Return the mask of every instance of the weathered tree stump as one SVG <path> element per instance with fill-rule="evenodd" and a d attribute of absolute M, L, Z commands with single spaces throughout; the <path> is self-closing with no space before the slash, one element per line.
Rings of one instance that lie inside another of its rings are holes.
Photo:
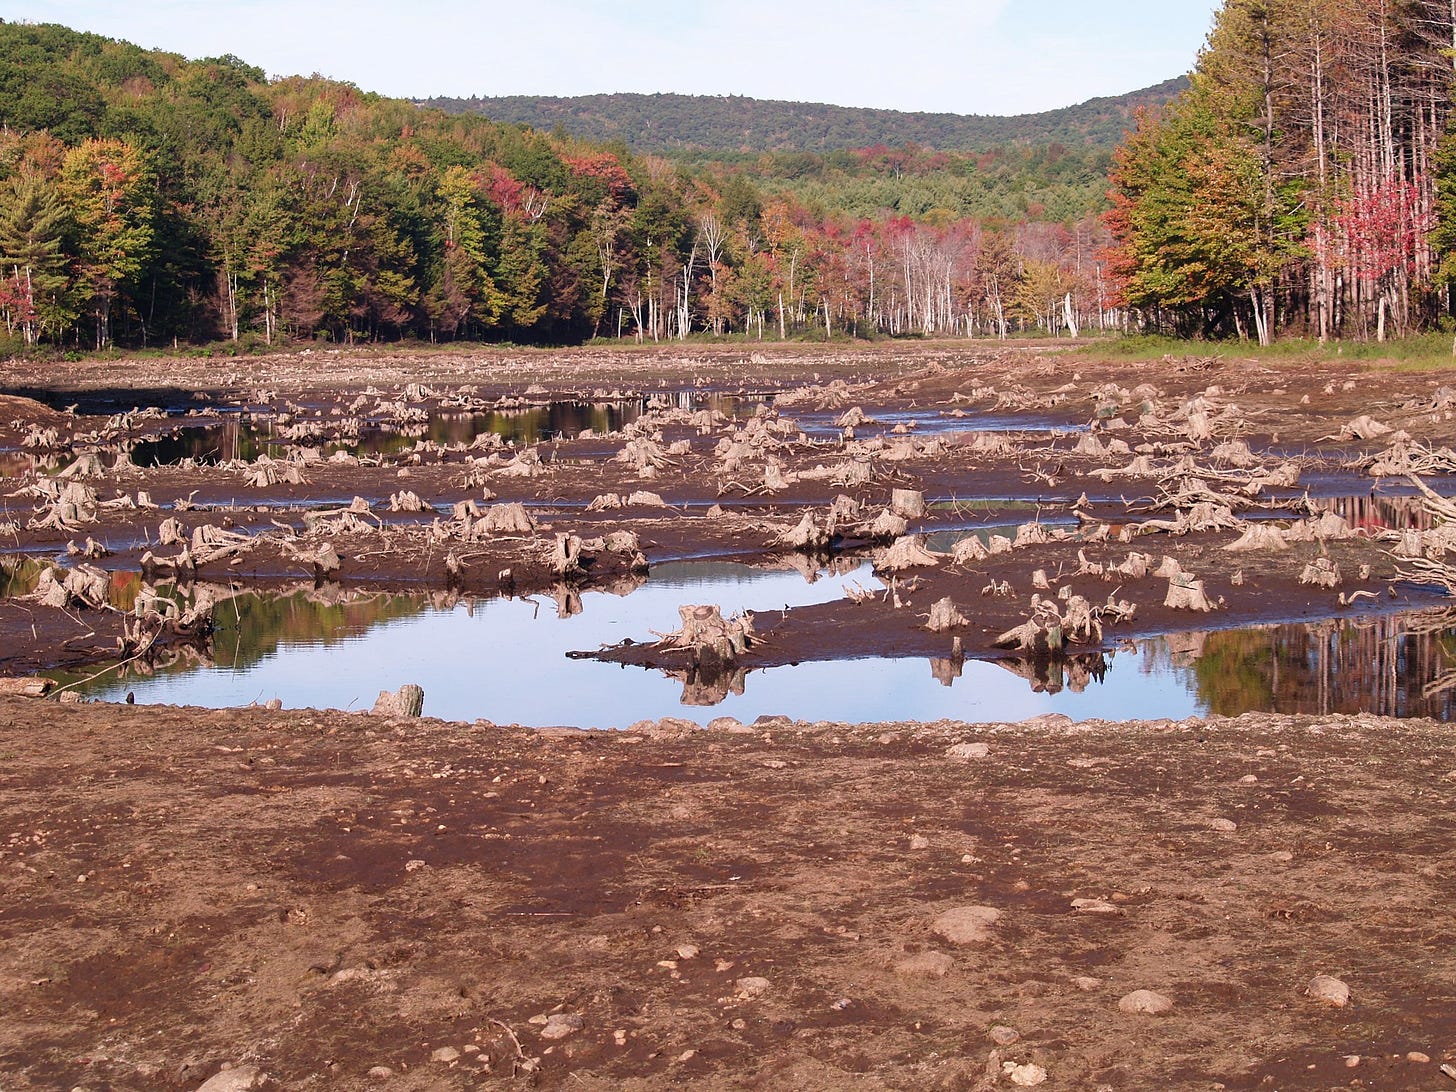
<path fill-rule="evenodd" d="M 396 692 L 381 691 L 371 712 L 375 715 L 417 718 L 422 714 L 424 691 L 420 686 L 413 684 L 405 684 Z"/>

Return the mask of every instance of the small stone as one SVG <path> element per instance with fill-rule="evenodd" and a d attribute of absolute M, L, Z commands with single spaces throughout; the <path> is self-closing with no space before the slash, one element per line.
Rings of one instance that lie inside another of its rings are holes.
<path fill-rule="evenodd" d="M 1360 1055 L 1348 1055 L 1343 1057 L 1343 1063 L 1346 1068 L 1357 1068 L 1361 1063 L 1362 1059 Z"/>
<path fill-rule="evenodd" d="M 737 998 L 748 1000 L 756 1000 L 764 996 L 771 987 L 771 983 L 766 978 L 758 977 L 745 977 L 737 980 L 735 984 Z"/>
<path fill-rule="evenodd" d="M 697 1055 L 697 1051 L 693 1049 L 689 1049 L 682 1052 L 675 1060 L 679 1063 L 684 1063 L 690 1060 Z"/>
<path fill-rule="evenodd" d="M 1251 785 L 1259 783 L 1256 775 L 1250 774 L 1240 779 L 1240 784 Z"/>
<path fill-rule="evenodd" d="M 1294 854 L 1289 851 L 1275 851 L 1268 856 L 1270 860 L 1281 863 L 1287 863 L 1294 861 Z"/>
<path fill-rule="evenodd" d="M 1123 996 L 1118 1002 L 1118 1009 L 1127 1013 L 1149 1015 L 1162 1015 L 1172 1010 L 1174 1003 L 1170 998 L 1151 990 L 1137 990 Z"/>
<path fill-rule="evenodd" d="M 1431 1060 L 1430 1056 L 1424 1052 L 1416 1051 L 1409 1051 L 1406 1056 L 1406 1060 L 1412 1063 L 1421 1064 L 1429 1064 Z"/>
<path fill-rule="evenodd" d="M 628 1039 L 627 1031 L 623 1029 L 617 1029 L 613 1035 L 615 1044 L 619 1047 L 625 1046 Z"/>
<path fill-rule="evenodd" d="M 1048 1078 L 1047 1071 L 1042 1067 L 1033 1063 L 1021 1065 L 1006 1061 L 1003 1065 L 1003 1072 L 1009 1079 L 1012 1084 L 1024 1087 L 1034 1087 L 1045 1083 Z"/>
<path fill-rule="evenodd" d="M 461 1056 L 460 1051 L 453 1047 L 449 1046 L 444 1046 L 434 1050 L 431 1055 L 431 1060 L 437 1062 L 448 1064 L 456 1062 Z"/>
<path fill-rule="evenodd" d="M 896 962 L 894 966 L 895 973 L 908 977 L 943 977 L 953 968 L 953 960 L 946 953 L 935 951 L 927 951 L 909 957 Z"/>
<path fill-rule="evenodd" d="M 1211 830 L 1224 833 L 1232 833 L 1238 830 L 1237 823 L 1226 818 L 1215 818 L 1207 821 L 1205 825 Z"/>
<path fill-rule="evenodd" d="M 367 1073 L 368 1078 L 375 1080 L 384 1080 L 393 1076 L 393 1070 L 387 1066 L 379 1065 L 370 1068 Z"/>
<path fill-rule="evenodd" d="M 255 1066 L 245 1066 L 227 1067 L 206 1081 L 199 1087 L 198 1092 L 246 1092 L 257 1087 L 263 1076 Z"/>
<path fill-rule="evenodd" d="M 584 1019 L 579 1015 L 567 1013 L 556 1013 L 549 1016 L 544 1026 L 539 1033 L 541 1038 L 550 1040 L 563 1039 L 580 1030 L 586 1025 Z"/>
<path fill-rule="evenodd" d="M 971 906 L 951 909 L 939 915 L 932 924 L 932 931 L 952 944 L 963 945 L 984 943 L 992 939 L 994 927 L 1002 916 L 999 910 L 986 906 Z"/>
<path fill-rule="evenodd" d="M 1343 1007 L 1348 1004 L 1350 997 L 1350 990 L 1347 984 L 1335 977 L 1326 975 L 1317 975 L 1308 983 L 1305 993 L 1311 1000 L 1334 1007 Z"/>
<path fill-rule="evenodd" d="M 970 742 L 953 745 L 945 752 L 947 757 L 957 759 L 984 759 L 989 757 L 990 748 L 988 744 L 983 742 Z"/>
<path fill-rule="evenodd" d="M 1077 976 L 1072 979 L 1072 983 L 1080 990 L 1086 992 L 1090 992 L 1099 988 L 1102 983 L 1100 979 L 1088 976 Z"/>
<path fill-rule="evenodd" d="M 910 837 L 909 848 L 913 851 L 924 850 L 929 848 L 930 844 L 929 839 L 922 835 L 917 834 Z"/>
<path fill-rule="evenodd" d="M 1104 900 L 1092 898 L 1079 898 L 1072 901 L 1073 910 L 1083 914 L 1119 914 L 1123 911 L 1112 903 Z"/>
<path fill-rule="evenodd" d="M 683 944 L 676 949 L 676 953 L 679 958 L 683 960 L 691 960 L 696 958 L 700 955 L 700 950 L 698 946 L 691 944 Z"/>
<path fill-rule="evenodd" d="M 989 1036 L 993 1042 L 1000 1046 L 1009 1046 L 1017 1042 L 1020 1038 L 1019 1033 L 1011 1027 L 1003 1025 L 994 1025 L 989 1030 Z"/>

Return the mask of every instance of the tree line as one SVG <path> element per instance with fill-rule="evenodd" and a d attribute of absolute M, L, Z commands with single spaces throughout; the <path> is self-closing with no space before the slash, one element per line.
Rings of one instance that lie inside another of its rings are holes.
<path fill-rule="evenodd" d="M 1117 322 L 1114 291 L 1098 255 L 1110 238 L 1099 218 L 1104 175 L 1092 153 L 1058 146 L 969 154 L 880 145 L 835 154 L 689 164 L 474 116 L 454 116 L 317 77 L 274 79 L 232 55 L 194 61 L 57 26 L 0 23 L 0 335 L 10 344 L 83 349 L 208 343 L 275 344 L 284 339 L 579 342 L 599 336 L 659 340 L 696 334 L 797 337 L 1005 334 L 1032 328 L 1061 332 Z"/>
<path fill-rule="evenodd" d="M 1265 345 L 1280 332 L 1326 339 L 1344 337 L 1380 339 L 1430 327 L 1451 312 L 1450 284 L 1456 276 L 1456 140 L 1451 132 L 1453 65 L 1456 61 L 1456 0 L 1226 0 L 1186 91 L 1163 112 L 1147 116 L 1116 154 L 1112 175 L 1110 270 L 1136 325 L 1186 335 L 1255 337 Z"/>

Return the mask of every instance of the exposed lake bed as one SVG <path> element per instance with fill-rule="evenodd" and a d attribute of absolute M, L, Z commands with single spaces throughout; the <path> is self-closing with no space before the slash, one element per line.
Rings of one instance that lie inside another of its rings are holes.
<path fill-rule="evenodd" d="M 227 1062 L 281 1086 L 374 1087 L 382 1065 L 399 1087 L 561 1086 L 994 1087 L 1017 1065 L 1045 1067 L 1051 1087 L 1416 1087 L 1450 1056 L 1452 847 L 1451 600 L 1419 560 L 1443 557 L 1441 523 L 1401 467 L 1447 495 L 1446 473 L 1425 461 L 1456 439 L 1445 375 L 1196 360 L 1114 366 L 1051 350 L 940 346 L 504 354 L 323 353 L 207 363 L 66 364 L 13 382 L 52 404 L 5 400 L 7 559 L 0 642 L 5 674 L 43 673 L 83 702 L 3 698 L 5 868 L 2 1067 L 16 1087 L 195 1088 Z M 425 718 L 368 713 L 379 691 L 422 685 Z M 982 941 L 948 940 L 941 915 L 990 907 Z M 1336 1010 L 1304 994 L 1317 974 L 1347 982 L 1353 1001 Z M 1142 988 L 1174 999 L 1165 1016 L 1130 1015 L 1117 1001 Z M 149 610 L 170 624 L 150 645 L 117 652 Z M 220 419 L 177 427 L 181 407 Z"/>

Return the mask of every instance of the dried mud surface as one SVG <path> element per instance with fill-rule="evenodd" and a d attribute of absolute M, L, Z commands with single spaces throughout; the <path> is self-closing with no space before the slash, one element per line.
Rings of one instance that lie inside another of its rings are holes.
<path fill-rule="evenodd" d="M 624 733 L 550 731 L 308 710 L 148 708 L 0 697 L 0 1089 L 931 1088 L 1441 1088 L 1456 1057 L 1451 806 L 1456 777 L 1449 725 L 1358 716 L 1073 724 L 1054 717 L 1013 725 L 642 724 Z M 1446 602 L 1396 548 L 1442 556 L 1439 523 L 1408 499 L 1402 528 L 1386 518 L 1412 467 L 1444 494 L 1456 419 L 1453 374 L 1178 357 L 1156 365 L 1097 364 L 1047 346 L 988 350 L 951 346 L 496 354 L 308 352 L 256 359 L 9 365 L 0 400 L 4 550 L 12 557 L 64 557 L 68 542 L 128 597 L 122 605 L 0 598 L 0 674 L 16 676 L 114 659 L 139 583 L 222 599 L 238 590 L 304 590 L 334 602 L 385 588 L 454 599 L 549 592 L 565 611 L 582 589 L 640 583 L 642 564 L 704 555 L 801 568 L 869 556 L 882 575 L 865 600 L 773 613 L 735 669 L 849 655 L 984 655 L 1042 599 L 1135 602 L 1074 651 L 1092 653 L 1143 634 Z M 638 425 L 529 444 L 414 443 L 429 412 L 512 412 L 565 399 L 611 407 L 656 397 Z M 240 450 L 225 465 L 110 466 L 117 449 L 242 410 L 295 438 L 271 466 Z M 899 488 L 932 503 L 903 533 L 997 527 L 1019 547 L 895 569 L 895 537 L 869 531 Z M 1135 553 L 1201 580 L 1213 614 L 1166 606 L 1168 576 L 1117 574 Z M 783 544 L 807 511 L 819 528 L 841 494 L 851 500 L 826 553 Z M 326 445 L 365 426 L 412 440 L 350 461 Z M 537 524 L 527 532 L 479 534 L 485 512 L 519 500 Z M 933 928 L 941 913 L 971 907 L 983 927 L 981 940 L 955 944 Z M 1293 537 L 1287 549 L 1228 550 L 1253 520 Z M 1322 973 L 1349 984 L 1350 1004 L 1329 1008 L 1305 994 Z M 1161 1016 L 1124 1013 L 1117 1001 L 1139 989 L 1173 1000 Z M 926 628 L 931 605 L 947 597 L 968 617 L 948 632 Z M 683 405 L 680 390 L 741 398 L 719 415 Z M 959 413 L 1010 417 L 1006 432 L 955 431 Z M 588 543 L 567 573 L 552 562 L 559 535 Z M 669 654 L 647 645 L 602 653 L 631 663 Z M 637 492 L 662 498 L 595 510 L 589 501 Z M 1340 571 L 1332 587 L 1300 582 L 1311 564 Z M 64 481 L 84 484 L 79 510 L 55 503 Z M 857 406 L 871 420 L 847 436 L 834 421 Z M 632 534 L 641 555 L 589 544 Z M 402 489 L 424 501 L 425 511 L 390 511 Z M 162 548 L 159 530 L 171 518 L 184 537 Z M 205 560 L 173 574 L 189 546 Z"/>
<path fill-rule="evenodd" d="M 0 1008 L 0 1085 L 8 1089 L 195 1089 L 230 1066 L 239 1087 L 360 1089 L 591 1088 L 991 1089 L 1016 1087 L 1006 1067 L 1041 1067 L 1047 1089 L 1441 1088 L 1438 1064 L 1456 1059 L 1455 850 L 1448 830 L 1456 773 L 1448 726 L 1419 721 L 1253 715 L 1231 720 L 1073 725 L 1056 716 L 1017 725 L 761 725 L 695 730 L 664 722 L 621 733 L 551 732 L 351 714 L 60 705 L 0 699 Z M 956 945 L 933 929 L 943 912 L 978 905 L 1000 912 L 982 941 Z M 1349 985 L 1349 1005 L 1331 1009 L 1303 992 L 1322 973 Z M 1118 999 L 1144 988 L 1173 1000 L 1164 1016 L 1126 1014 Z"/>

